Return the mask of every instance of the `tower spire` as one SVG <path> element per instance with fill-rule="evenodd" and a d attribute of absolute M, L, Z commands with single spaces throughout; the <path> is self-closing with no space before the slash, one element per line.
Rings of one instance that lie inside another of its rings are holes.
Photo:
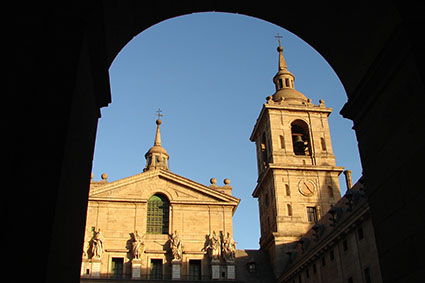
<path fill-rule="evenodd" d="M 163 112 L 159 108 L 157 112 L 158 118 L 156 121 L 157 128 L 153 147 L 151 147 L 145 155 L 146 161 L 146 165 L 143 171 L 147 171 L 153 169 L 162 169 L 169 170 L 167 165 L 169 158 L 169 156 L 165 149 L 164 149 L 161 144 L 160 125 L 163 123 L 160 119 L 163 115 L 159 113 Z"/>
<path fill-rule="evenodd" d="M 286 61 L 283 54 L 283 48 L 281 44 L 280 38 L 283 38 L 278 33 L 276 37 L 278 39 L 279 45 L 277 48 L 279 54 L 278 59 L 279 57 L 278 66 L 278 71 L 274 77 L 273 76 L 273 81 L 275 85 L 276 92 L 272 96 L 274 102 L 280 102 L 291 101 L 291 103 L 304 103 L 308 99 L 301 93 L 296 90 L 294 85 L 295 77 L 292 73 L 288 70 Z"/>
<path fill-rule="evenodd" d="M 160 130 L 160 126 L 162 123 L 163 122 L 159 119 L 163 116 L 161 113 L 160 107 L 157 111 L 158 119 L 156 121 L 157 127 L 155 139 L 154 144 L 154 146 L 161 146 L 161 141 Z"/>
<path fill-rule="evenodd" d="M 284 37 L 279 34 L 278 32 L 277 35 L 274 37 L 278 39 L 279 46 L 278 46 L 277 50 L 279 53 L 279 59 L 278 68 L 278 72 L 285 69 L 287 72 L 287 65 L 282 52 L 283 51 L 283 47 L 281 45 L 281 41 L 280 39 Z"/>
<path fill-rule="evenodd" d="M 283 55 L 283 47 L 279 44 L 278 48 L 277 49 L 279 53 L 279 57 L 278 72 L 283 71 L 283 70 L 289 73 L 290 73 L 287 69 L 287 65 Z"/>
<path fill-rule="evenodd" d="M 156 132 L 154 143 L 154 146 L 161 146 L 161 141 L 160 130 L 160 126 L 162 123 L 163 122 L 159 119 L 157 119 L 156 122 L 157 127 Z"/>

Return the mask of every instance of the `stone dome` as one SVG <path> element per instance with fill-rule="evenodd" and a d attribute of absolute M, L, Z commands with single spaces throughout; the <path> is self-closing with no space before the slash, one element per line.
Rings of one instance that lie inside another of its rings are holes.
<path fill-rule="evenodd" d="M 282 88 L 275 92 L 272 97 L 273 101 L 278 102 L 279 102 L 283 99 L 286 101 L 296 101 L 301 103 L 307 101 L 307 99 L 305 95 L 293 88 Z"/>

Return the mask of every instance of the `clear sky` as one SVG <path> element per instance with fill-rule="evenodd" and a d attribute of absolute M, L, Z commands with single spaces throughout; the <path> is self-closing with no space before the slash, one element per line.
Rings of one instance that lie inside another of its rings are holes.
<path fill-rule="evenodd" d="M 209 179 L 215 176 L 218 185 L 223 185 L 223 178 L 230 178 L 234 196 L 242 199 L 233 218 L 234 236 L 238 249 L 255 249 L 259 247 L 260 230 L 257 200 L 251 196 L 257 180 L 257 168 L 254 143 L 250 142 L 249 138 L 266 97 L 274 93 L 273 77 L 277 71 L 278 58 L 276 33 L 282 35 L 283 52 L 289 69 L 295 76 L 295 88 L 317 104 L 319 99 L 324 99 L 327 106 L 334 109 L 329 119 L 332 142 L 337 164 L 353 171 L 353 183 L 361 176 L 361 169 L 356 140 L 351 121 L 344 118 L 338 113 L 347 100 L 344 88 L 333 70 L 320 54 L 300 38 L 283 28 L 262 20 L 238 14 L 216 13 L 198 13 L 166 20 L 142 32 L 126 45 L 117 56 L 109 70 L 112 90 L 112 104 L 102 110 L 102 117 L 99 121 L 93 165 L 94 180 L 100 180 L 100 175 L 105 172 L 109 175 L 108 182 L 141 173 L 145 165 L 144 154 L 154 143 L 156 112 L 160 107 L 163 112 L 161 131 L 162 144 L 170 156 L 169 169 L 174 173 L 209 186 Z M 341 191 L 345 192 L 345 182 L 341 173 L 340 179 Z"/>

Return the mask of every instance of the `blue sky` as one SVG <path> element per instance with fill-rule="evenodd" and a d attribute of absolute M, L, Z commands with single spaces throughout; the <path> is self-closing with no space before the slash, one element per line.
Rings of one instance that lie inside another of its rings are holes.
<path fill-rule="evenodd" d="M 324 99 L 327 106 L 334 109 L 329 119 L 333 147 L 337 165 L 353 170 L 353 182 L 361 176 L 361 169 L 356 140 L 351 121 L 343 118 L 338 112 L 347 100 L 344 88 L 333 70 L 320 54 L 300 38 L 281 27 L 262 20 L 238 14 L 216 13 L 197 13 L 167 20 L 149 28 L 138 35 L 121 50 L 109 70 L 112 90 L 112 104 L 102 110 L 102 117 L 99 121 L 93 165 L 94 180 L 99 180 L 102 173 L 106 172 L 109 176 L 108 181 L 113 181 L 142 172 L 145 165 L 144 154 L 154 143 L 156 112 L 159 107 L 163 112 L 161 129 L 162 145 L 170 155 L 169 167 L 172 172 L 206 185 L 211 177 L 216 177 L 218 185 L 222 185 L 224 178 L 230 178 L 234 196 L 242 200 L 233 218 L 234 236 L 238 248 L 258 248 L 260 233 L 257 199 L 252 198 L 251 194 L 256 185 L 257 175 L 255 145 L 248 140 L 266 97 L 274 93 L 273 77 L 277 71 L 278 55 L 276 48 L 279 44 L 274 36 L 278 33 L 283 36 L 282 43 L 288 68 L 295 76 L 295 87 L 318 105 L 318 99 Z M 345 192 L 345 182 L 341 173 L 340 181 L 341 191 Z"/>

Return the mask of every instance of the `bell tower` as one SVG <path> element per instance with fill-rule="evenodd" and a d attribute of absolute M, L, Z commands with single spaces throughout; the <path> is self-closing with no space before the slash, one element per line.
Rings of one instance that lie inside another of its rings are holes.
<path fill-rule="evenodd" d="M 315 224 L 315 223 L 340 197 L 339 175 L 343 171 L 343 167 L 336 166 L 332 146 L 328 122 L 328 118 L 332 111 L 321 99 L 317 106 L 303 94 L 295 89 L 295 77 L 288 69 L 283 54 L 283 48 L 280 44 L 277 49 L 279 56 L 278 71 L 273 80 L 276 89 L 274 94 L 266 98 L 267 102 L 263 106 L 257 120 L 250 138 L 256 145 L 258 172 L 257 185 L 254 190 L 253 197 L 258 198 L 261 230 L 260 248 L 268 252 L 275 272 L 275 276 L 280 276 L 289 258 L 290 251 L 294 243 Z"/>

